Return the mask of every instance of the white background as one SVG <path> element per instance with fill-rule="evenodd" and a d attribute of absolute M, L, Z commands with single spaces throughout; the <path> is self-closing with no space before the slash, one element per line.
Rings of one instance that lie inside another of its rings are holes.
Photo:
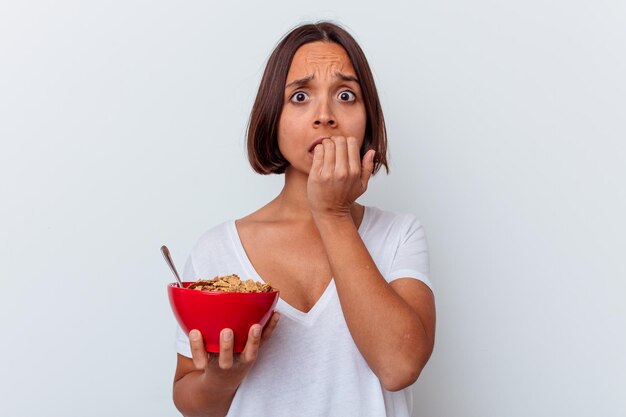
<path fill-rule="evenodd" d="M 2 1 L 0 8 L 0 245 L 2 289 L 0 293 L 0 416 L 175 416 L 170 389 L 175 365 L 174 324 L 164 285 L 173 280 L 158 250 L 167 243 L 180 269 L 199 234 L 222 221 L 243 216 L 269 201 L 281 189 L 282 177 L 256 176 L 247 164 L 243 145 L 247 119 L 267 56 L 281 36 L 299 22 L 328 18 L 344 23 L 362 45 L 374 71 L 388 124 L 392 173 L 375 177 L 362 203 L 417 215 L 427 228 L 438 309 L 438 336 L 434 354 L 415 387 L 415 417 L 626 416 L 626 310 L 625 299 L 626 173 L 626 4 L 619 0 L 579 0 L 383 2 L 372 8 L 358 1 L 279 2 L 139 1 L 66 1 Z"/>

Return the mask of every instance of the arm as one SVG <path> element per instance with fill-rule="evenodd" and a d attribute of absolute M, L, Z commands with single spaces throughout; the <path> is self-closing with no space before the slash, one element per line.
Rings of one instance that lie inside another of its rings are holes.
<path fill-rule="evenodd" d="M 389 284 L 381 275 L 361 239 L 351 218 L 347 219 L 320 218 L 316 223 L 325 246 L 346 321 L 352 336 L 365 360 L 387 390 L 393 391 L 405 388 L 415 382 L 430 356 L 434 345 L 435 319 L 434 296 L 426 285 L 415 279 L 398 279 Z"/>
<path fill-rule="evenodd" d="M 347 325 L 356 344 L 368 364 L 386 389 L 394 391 L 404 388 L 416 380 L 431 354 L 434 345 L 435 317 L 434 296 L 426 285 L 414 279 L 398 279 L 389 284 L 378 270 L 360 237 L 350 214 L 350 208 L 355 200 L 365 192 L 372 170 L 374 153 L 370 149 L 360 161 L 358 145 L 355 138 L 332 137 L 316 147 L 308 185 L 309 205 L 327 253 Z"/>
<path fill-rule="evenodd" d="M 176 407 L 186 417 L 200 416 L 207 417 L 223 417 L 227 414 L 237 388 L 222 386 L 218 378 L 212 378 L 202 371 L 197 369 L 191 358 L 178 354 L 177 366 L 174 383 L 173 394 L 174 402 Z"/>

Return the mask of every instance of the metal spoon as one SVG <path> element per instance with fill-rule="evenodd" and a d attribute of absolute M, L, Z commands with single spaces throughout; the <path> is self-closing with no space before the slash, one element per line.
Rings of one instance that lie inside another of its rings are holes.
<path fill-rule="evenodd" d="M 178 273 L 171 258 L 168 248 L 164 245 L 161 247 L 161 251 L 166 262 L 175 276 L 177 281 L 180 288 L 183 288 L 183 285 Z"/>

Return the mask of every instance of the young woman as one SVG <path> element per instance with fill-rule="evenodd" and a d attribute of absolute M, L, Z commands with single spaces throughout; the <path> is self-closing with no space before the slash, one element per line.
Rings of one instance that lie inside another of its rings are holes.
<path fill-rule="evenodd" d="M 284 187 L 278 196 L 257 211 L 241 219 L 224 223 L 206 232 L 194 247 L 185 267 L 184 278 L 189 281 L 234 273 L 246 278 L 269 282 L 282 292 L 275 313 L 264 330 L 258 325 L 251 326 L 245 351 L 234 355 L 232 330 L 222 330 L 219 354 L 206 354 L 200 333 L 194 329 L 187 335 L 179 331 L 177 367 L 174 384 L 174 402 L 185 416 L 329 416 L 346 417 L 381 416 L 410 417 L 412 405 L 410 386 L 415 382 L 433 351 L 435 328 L 435 308 L 429 280 L 427 245 L 421 224 L 411 215 L 402 215 L 358 204 L 355 200 L 365 192 L 370 178 L 382 165 L 387 169 L 385 124 L 373 78 L 364 54 L 353 38 L 343 29 L 329 22 L 299 26 L 284 37 L 269 58 L 252 112 L 248 130 L 249 159 L 254 170 L 262 174 L 284 174 Z"/>

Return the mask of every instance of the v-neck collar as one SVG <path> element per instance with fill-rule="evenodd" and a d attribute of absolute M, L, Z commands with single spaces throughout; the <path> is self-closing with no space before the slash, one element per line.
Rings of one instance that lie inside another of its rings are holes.
<path fill-rule="evenodd" d="M 336 288 L 333 276 L 330 281 L 319 298 L 308 312 L 304 312 L 294 307 L 285 301 L 280 296 L 277 305 L 277 310 L 295 320 L 310 325 L 314 322 L 336 293 Z M 235 220 L 231 220 L 228 224 L 228 230 L 237 255 L 241 263 L 249 274 L 257 281 L 266 282 L 259 274 L 253 265 L 245 250 L 237 229 Z M 370 208 L 364 205 L 364 212 L 358 231 L 362 238 L 369 225 L 370 217 Z"/>

